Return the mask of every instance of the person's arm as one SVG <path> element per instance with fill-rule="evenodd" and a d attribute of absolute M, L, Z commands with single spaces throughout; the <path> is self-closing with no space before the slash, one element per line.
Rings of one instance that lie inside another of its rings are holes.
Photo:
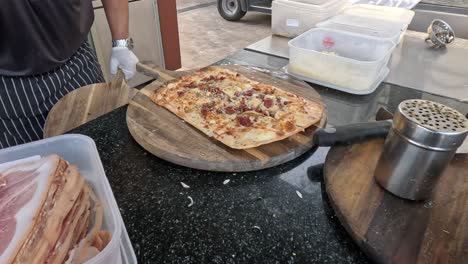
<path fill-rule="evenodd" d="M 113 40 L 126 39 L 129 37 L 129 13 L 128 0 L 102 0 L 102 1 L 107 19 L 111 32 Z"/>
<path fill-rule="evenodd" d="M 102 0 L 106 16 L 112 36 L 112 40 L 125 40 L 129 38 L 129 8 L 128 0 Z M 112 52 L 110 62 L 110 70 L 111 74 L 116 74 L 119 67 L 123 72 L 126 80 L 132 79 L 136 72 L 136 64 L 138 63 L 138 59 L 134 53 L 127 47 L 118 46 L 112 48 Z"/>

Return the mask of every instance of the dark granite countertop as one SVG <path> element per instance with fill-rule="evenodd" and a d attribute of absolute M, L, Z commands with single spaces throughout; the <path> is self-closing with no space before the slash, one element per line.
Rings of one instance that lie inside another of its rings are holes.
<path fill-rule="evenodd" d="M 127 129 L 125 121 L 126 107 L 122 107 L 71 132 L 88 135 L 95 140 L 105 169 L 122 215 L 139 263 L 368 263 L 369 261 L 347 234 L 335 216 L 324 190 L 321 165 L 329 148 L 320 148 L 312 150 L 297 159 L 280 166 L 256 172 L 240 173 L 230 173 L 210 172 L 191 169 L 172 164 L 156 157 L 147 152 L 134 141 Z M 393 112 L 400 101 L 411 98 L 425 98 L 446 104 L 468 113 L 467 104 L 401 87 L 382 84 L 375 93 L 365 96 L 353 96 L 322 87 L 315 87 L 327 104 L 330 124 L 337 125 L 372 119 L 378 107 L 383 105 Z M 253 52 L 241 51 L 219 62 L 219 64 L 249 64 L 277 70 L 287 64 L 286 60 Z M 189 196 L 193 198 L 194 204 L 189 208 Z M 190 185 L 188 189 L 182 187 L 181 182 Z M 281 78 L 281 73 L 273 72 Z M 226 180 L 231 180 L 226 184 L 222 183 Z M 298 197 L 297 190 L 303 197 Z"/>

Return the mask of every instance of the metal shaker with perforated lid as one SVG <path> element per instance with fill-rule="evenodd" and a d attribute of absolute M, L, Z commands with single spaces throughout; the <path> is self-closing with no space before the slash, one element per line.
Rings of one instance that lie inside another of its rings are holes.
<path fill-rule="evenodd" d="M 377 165 L 374 175 L 378 183 L 388 191 L 402 198 L 413 200 L 423 200 L 429 198 L 440 176 L 453 157 L 457 149 L 464 141 L 468 132 L 468 121 L 465 116 L 450 107 L 437 103 L 425 100 L 408 100 L 401 102 L 394 117 L 392 127 L 386 139 L 383 150 Z"/>

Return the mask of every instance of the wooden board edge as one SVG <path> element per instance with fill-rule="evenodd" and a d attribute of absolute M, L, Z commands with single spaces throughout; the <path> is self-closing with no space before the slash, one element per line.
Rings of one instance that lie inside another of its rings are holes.
<path fill-rule="evenodd" d="M 365 243 L 366 239 L 366 234 L 362 235 L 358 234 L 358 232 L 353 229 L 346 220 L 343 212 L 337 205 L 336 200 L 329 188 L 330 184 L 328 177 L 330 168 L 329 167 L 330 162 L 330 158 L 334 153 L 339 151 L 339 148 L 349 148 L 353 145 L 349 145 L 347 146 L 337 146 L 330 148 L 329 152 L 328 152 L 324 163 L 323 174 L 326 193 L 327 196 L 330 201 L 330 204 L 341 225 L 344 227 L 347 233 L 358 246 L 366 255 L 371 260 L 376 263 L 386 264 L 391 262 L 382 262 L 382 258 L 379 258 L 380 254 L 373 248 L 369 246 Z"/>
<path fill-rule="evenodd" d="M 340 146 L 336 147 L 332 147 L 327 154 L 324 164 L 323 173 L 325 187 L 327 196 L 328 196 L 331 205 L 341 224 L 351 236 L 355 242 L 359 244 L 364 240 L 364 236 L 359 235 L 348 224 L 344 219 L 344 215 L 340 208 L 336 207 L 336 200 L 333 194 L 330 189 L 330 184 L 328 176 L 330 172 L 330 167 L 326 164 L 330 164 L 330 158 L 334 153 L 338 151 L 338 148 L 347 148 L 350 146 Z"/>
<path fill-rule="evenodd" d="M 192 73 L 194 72 L 193 70 L 189 70 L 187 71 L 163 71 L 164 75 L 160 75 L 160 78 L 157 79 L 151 82 L 144 87 L 140 90 L 138 91 L 149 97 L 150 96 L 146 95 L 152 93 L 160 87 L 176 79 Z M 174 74 L 173 78 L 168 78 L 168 77 L 171 73 Z M 157 86 L 156 88 L 154 87 Z"/>

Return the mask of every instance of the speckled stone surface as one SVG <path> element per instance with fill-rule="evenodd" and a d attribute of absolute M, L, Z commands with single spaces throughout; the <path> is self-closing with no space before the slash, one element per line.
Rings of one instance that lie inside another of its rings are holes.
<path fill-rule="evenodd" d="M 133 139 L 125 127 L 125 106 L 72 132 L 90 136 L 95 140 L 107 175 L 121 212 L 139 263 L 303 263 L 307 262 L 324 263 L 367 263 L 366 257 L 350 239 L 334 215 L 324 193 L 320 166 L 308 172 L 308 166 L 323 162 L 327 149 L 312 151 L 298 159 L 279 167 L 250 173 L 224 173 L 193 170 L 172 164 L 155 157 L 141 148 Z M 190 195 L 195 203 L 188 208 Z M 183 188 L 181 182 L 191 187 Z"/>
<path fill-rule="evenodd" d="M 321 165 L 324 161 L 328 148 L 315 149 L 293 161 L 267 170 L 245 173 L 223 173 L 194 170 L 169 163 L 148 153 L 132 139 L 125 122 L 126 106 L 72 131 L 89 136 L 95 140 L 105 170 L 118 204 L 139 263 L 369 263 L 367 257 L 350 238 L 335 216 L 324 189 Z M 327 105 L 330 125 L 337 125 L 370 120 L 379 106 L 383 106 L 393 112 L 402 100 L 413 98 L 422 98 L 437 101 L 458 109 L 464 113 L 468 112 L 468 105 L 443 97 L 436 96 L 397 86 L 383 84 L 372 95 L 364 96 L 349 95 L 323 87 L 315 87 Z M 238 63 L 255 65 L 276 70 L 287 64 L 286 60 L 248 51 L 241 51 L 220 62 L 222 64 Z M 189 197 L 193 198 L 193 205 L 189 207 Z M 183 188 L 182 181 L 191 188 Z"/>

